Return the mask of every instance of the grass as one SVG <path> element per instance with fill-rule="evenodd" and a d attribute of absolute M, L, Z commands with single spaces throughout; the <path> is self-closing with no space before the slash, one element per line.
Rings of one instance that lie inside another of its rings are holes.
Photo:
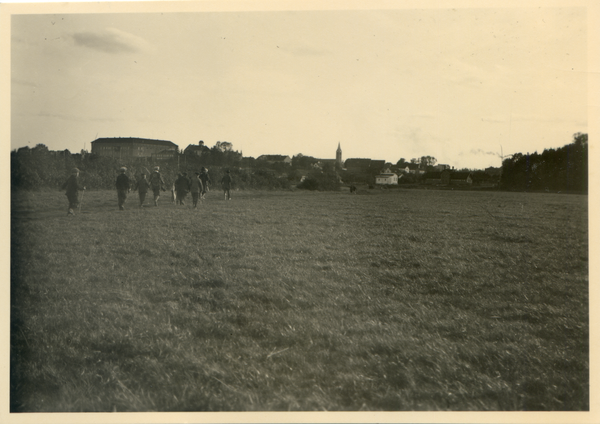
<path fill-rule="evenodd" d="M 357 193 L 235 192 L 230 203 L 213 191 L 198 209 L 170 204 L 164 196 L 159 207 L 135 208 L 136 195 L 129 198 L 126 211 L 117 211 L 115 192 L 87 191 L 80 215 L 67 217 L 64 193 L 12 192 L 11 307 L 11 412 L 131 411 L 436 410 L 589 410 L 589 365 L 587 197 L 574 195 L 418 190 L 367 190 Z"/>

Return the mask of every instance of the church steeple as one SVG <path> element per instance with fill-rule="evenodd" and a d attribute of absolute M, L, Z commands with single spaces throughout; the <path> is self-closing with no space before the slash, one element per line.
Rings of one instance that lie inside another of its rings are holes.
<path fill-rule="evenodd" d="M 341 168 L 342 168 L 342 152 L 341 148 L 340 143 L 338 143 L 338 147 L 336 151 L 336 167 Z"/>

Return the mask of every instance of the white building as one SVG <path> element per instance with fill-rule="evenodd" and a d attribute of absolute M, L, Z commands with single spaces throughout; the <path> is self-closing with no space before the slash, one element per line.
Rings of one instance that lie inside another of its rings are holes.
<path fill-rule="evenodd" d="M 376 184 L 383 185 L 388 185 L 392 184 L 397 185 L 398 183 L 398 175 L 394 173 L 383 173 L 376 176 Z"/>

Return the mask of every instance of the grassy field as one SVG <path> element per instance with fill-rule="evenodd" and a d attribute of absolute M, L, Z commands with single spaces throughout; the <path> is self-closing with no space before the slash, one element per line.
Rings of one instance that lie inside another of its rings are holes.
<path fill-rule="evenodd" d="M 12 192 L 11 327 L 11 411 L 187 411 L 372 410 L 589 410 L 588 237 L 587 196 L 551 194 L 417 190 L 361 190 L 358 194 L 306 192 L 233 192 L 233 201 L 223 201 L 220 193 L 212 192 L 198 209 L 173 205 L 163 197 L 158 208 L 136 209 L 137 196 L 131 195 L 125 211 L 117 211 L 115 191 L 87 191 L 80 215 L 66 217 L 67 200 L 63 192 Z"/>

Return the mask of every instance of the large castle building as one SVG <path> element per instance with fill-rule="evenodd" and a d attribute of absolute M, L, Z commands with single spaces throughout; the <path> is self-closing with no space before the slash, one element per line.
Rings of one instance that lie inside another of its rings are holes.
<path fill-rule="evenodd" d="M 136 138 L 129 137 L 127 138 L 99 138 L 91 142 L 92 148 L 90 153 L 102 156 L 107 156 L 120 159 L 149 158 L 159 153 L 171 152 L 171 155 L 177 152 L 178 146 L 174 143 L 170 141 Z"/>

